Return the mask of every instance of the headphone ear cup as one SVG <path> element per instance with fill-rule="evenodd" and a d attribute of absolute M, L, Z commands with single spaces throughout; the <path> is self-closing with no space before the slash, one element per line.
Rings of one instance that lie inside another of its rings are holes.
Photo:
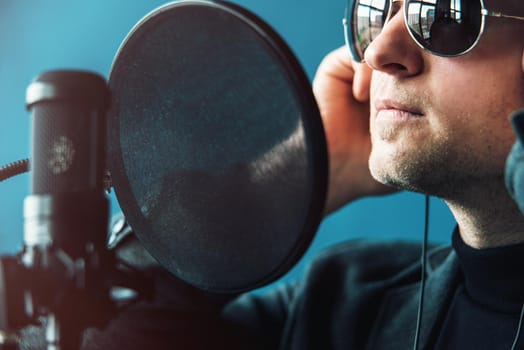
<path fill-rule="evenodd" d="M 508 191 L 517 204 L 522 214 L 524 214 L 524 148 L 523 144 L 524 140 L 524 110 L 521 110 L 514 113 L 511 117 L 511 122 L 517 137 L 517 139 L 512 148 L 506 161 L 505 176 L 505 183 Z"/>

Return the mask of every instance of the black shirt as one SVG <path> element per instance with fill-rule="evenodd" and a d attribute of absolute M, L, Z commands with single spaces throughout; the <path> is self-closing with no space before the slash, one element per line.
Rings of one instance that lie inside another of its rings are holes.
<path fill-rule="evenodd" d="M 464 279 L 459 285 L 451 302 L 449 310 L 445 318 L 437 343 L 436 349 L 511 349 L 518 328 L 519 318 L 524 300 L 524 244 L 503 247 L 483 249 L 474 249 L 463 242 L 459 234 L 455 231 L 452 244 L 457 255 Z M 520 345 L 515 348 L 524 348 L 524 334 L 520 334 Z"/>

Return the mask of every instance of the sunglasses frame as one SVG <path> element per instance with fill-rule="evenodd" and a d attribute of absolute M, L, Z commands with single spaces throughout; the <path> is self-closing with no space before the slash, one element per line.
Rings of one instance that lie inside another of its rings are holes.
<path fill-rule="evenodd" d="M 402 0 L 384 0 L 389 2 L 388 12 L 384 23 L 384 27 L 391 18 L 392 6 L 394 2 L 402 2 L 404 21 L 408 32 L 411 38 L 419 47 L 433 55 L 444 57 L 455 57 L 467 54 L 476 47 L 484 31 L 486 17 L 505 18 L 520 20 L 524 20 L 524 17 L 505 14 L 500 12 L 490 10 L 485 7 L 484 0 L 479 0 L 481 20 L 480 25 L 479 32 L 472 44 L 466 49 L 454 54 L 445 54 L 434 51 L 426 47 L 418 41 L 409 25 L 407 20 L 408 16 L 408 9 L 407 2 Z M 358 0 L 348 0 L 343 21 L 345 42 L 351 53 L 353 60 L 357 62 L 364 62 L 364 52 L 359 52 L 356 47 L 353 33 L 354 25 L 353 16 L 356 6 L 358 6 Z M 351 3 L 352 7 L 350 10 L 350 4 Z M 383 26 L 381 30 L 382 33 Z"/>

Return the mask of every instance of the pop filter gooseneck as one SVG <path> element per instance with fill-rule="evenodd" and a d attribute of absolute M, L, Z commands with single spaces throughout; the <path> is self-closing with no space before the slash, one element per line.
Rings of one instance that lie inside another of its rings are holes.
<path fill-rule="evenodd" d="M 145 17 L 130 32 L 117 53 L 110 74 L 109 83 L 113 97 L 112 110 L 109 116 L 108 162 L 116 195 L 124 213 L 143 245 L 165 268 L 184 281 L 207 291 L 221 293 L 245 291 L 273 281 L 289 270 L 308 247 L 321 219 L 327 186 L 327 152 L 321 120 L 308 80 L 296 59 L 280 37 L 260 19 L 238 6 L 223 2 L 197 1 L 179 1 L 162 6 Z"/>

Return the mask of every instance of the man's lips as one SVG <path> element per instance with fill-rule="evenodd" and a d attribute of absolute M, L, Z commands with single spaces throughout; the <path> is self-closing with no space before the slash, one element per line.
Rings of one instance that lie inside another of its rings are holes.
<path fill-rule="evenodd" d="M 388 99 L 381 99 L 376 101 L 375 107 L 377 114 L 377 118 L 399 119 L 418 118 L 422 117 L 423 113 L 415 106 L 399 101 Z"/>

